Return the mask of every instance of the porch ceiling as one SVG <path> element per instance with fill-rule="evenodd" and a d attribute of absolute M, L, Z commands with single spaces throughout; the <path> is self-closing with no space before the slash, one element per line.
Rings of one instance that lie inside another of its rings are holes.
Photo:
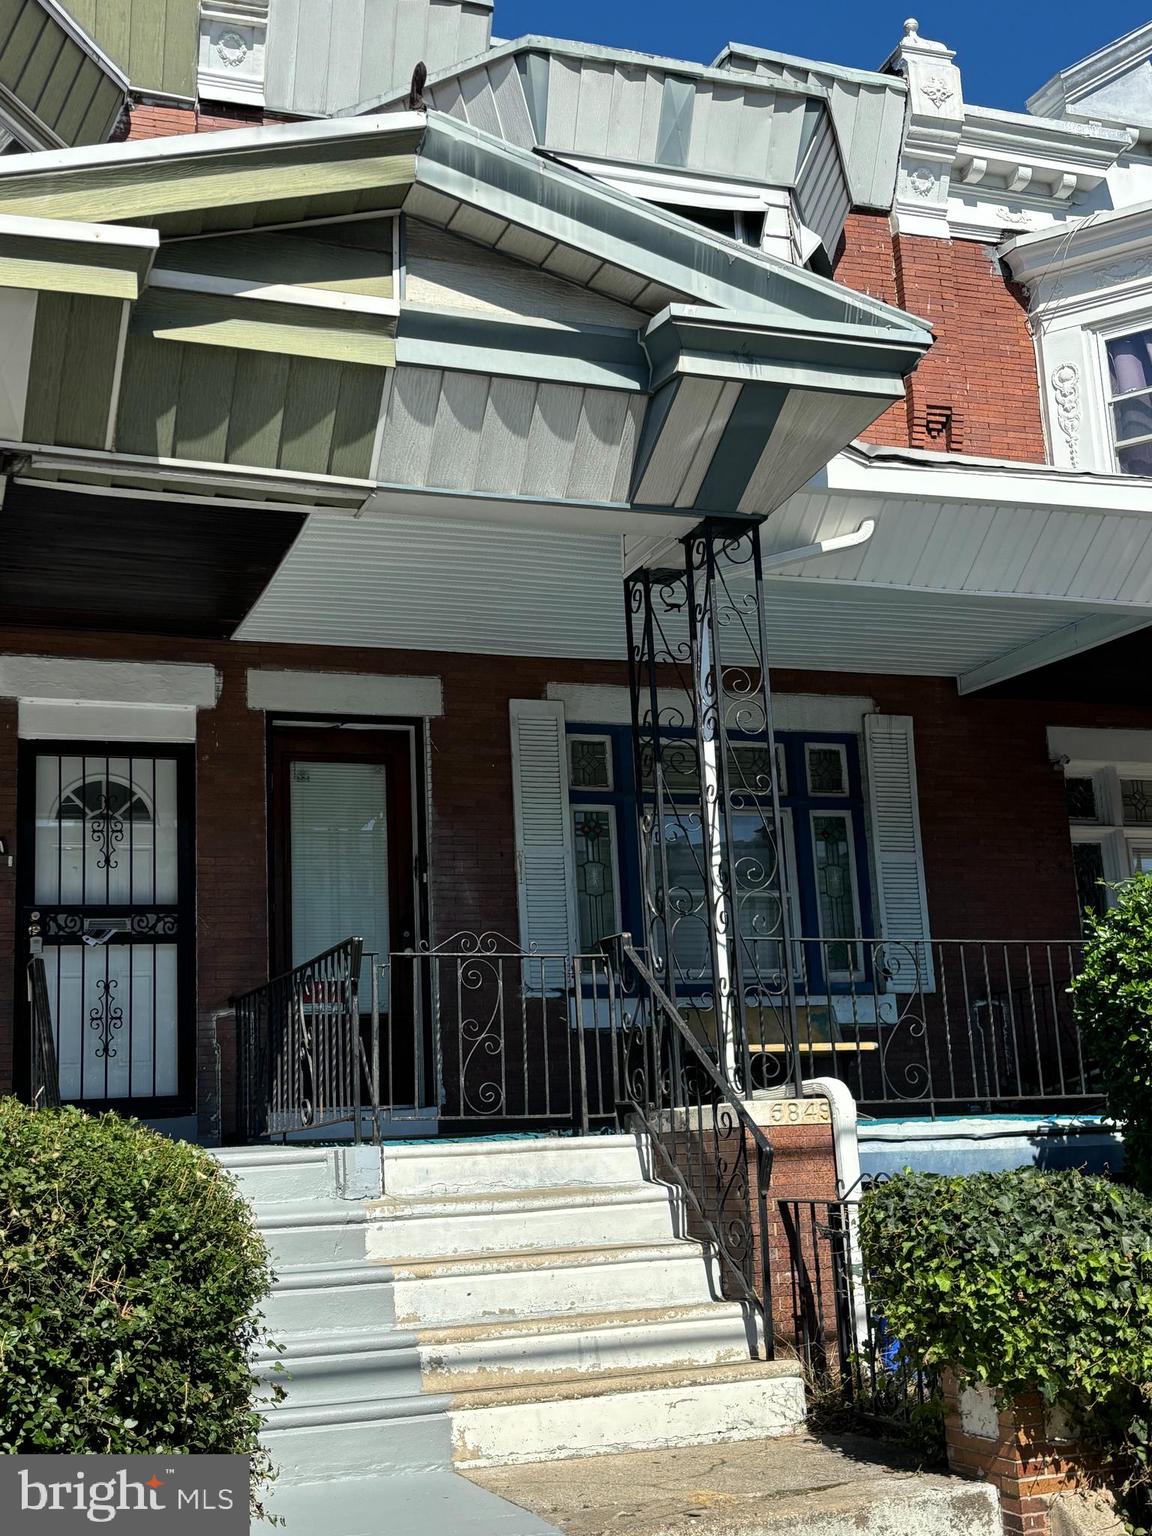
<path fill-rule="evenodd" d="M 369 509 L 359 519 L 316 513 L 239 630 L 238 639 L 473 653 L 625 660 L 626 650 L 622 586 L 622 539 L 612 533 L 451 520 L 451 500 L 445 499 L 439 511 L 410 507 L 405 516 Z M 777 667 L 960 677 L 995 664 L 1005 652 L 1043 644 L 1085 620 L 1083 603 L 828 583 L 779 575 L 767 580 L 769 651 Z M 1132 624 L 1152 622 L 1152 610 L 1125 615 Z"/>

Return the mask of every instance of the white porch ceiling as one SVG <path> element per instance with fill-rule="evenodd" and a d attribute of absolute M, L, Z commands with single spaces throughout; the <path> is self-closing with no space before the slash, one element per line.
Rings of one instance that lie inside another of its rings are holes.
<path fill-rule="evenodd" d="M 245 640 L 506 655 L 623 660 L 627 657 L 621 579 L 621 541 L 618 535 L 371 513 L 359 518 L 316 512 L 236 637 Z M 845 576 L 825 581 L 809 573 L 773 577 L 766 584 L 769 649 L 776 667 L 959 677 L 976 672 L 1025 647 L 1043 647 L 1101 610 L 1082 601 L 909 589 L 892 583 L 865 586 Z M 1133 626 L 1152 619 L 1133 608 L 1123 615 Z M 783 547 L 773 518 L 767 526 L 771 545 Z M 860 559 L 855 550 L 827 561 Z"/>

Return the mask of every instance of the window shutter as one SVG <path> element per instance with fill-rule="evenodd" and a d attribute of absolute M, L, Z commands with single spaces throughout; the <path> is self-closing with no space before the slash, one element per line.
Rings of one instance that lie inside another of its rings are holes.
<path fill-rule="evenodd" d="M 919 984 L 925 991 L 933 988 L 932 958 L 918 806 L 913 720 L 908 716 L 865 715 L 865 734 L 881 937 L 908 945 L 906 952 L 894 947 L 889 957 L 893 970 L 888 989 L 901 994 L 916 991 L 919 967 Z"/>
<path fill-rule="evenodd" d="M 578 947 L 564 709 L 560 702 L 513 699 L 510 703 L 512 742 L 520 933 L 521 947 L 552 955 L 573 955 Z"/>

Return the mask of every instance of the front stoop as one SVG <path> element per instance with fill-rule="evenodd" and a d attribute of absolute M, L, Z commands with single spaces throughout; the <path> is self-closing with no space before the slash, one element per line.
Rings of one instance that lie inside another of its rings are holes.
<path fill-rule="evenodd" d="M 382 1151 L 292 1147 L 220 1154 L 251 1202 L 279 1273 L 264 1310 L 280 1346 L 253 1361 L 257 1379 L 286 1386 L 285 1402 L 267 1407 L 264 1439 L 281 1471 L 271 1505 L 300 1535 L 353 1536 L 362 1529 L 403 1536 L 408 1526 L 396 1500 L 413 1511 L 411 1527 L 540 1536 L 543 1520 L 473 1489 L 450 1470 L 573 1457 L 599 1460 L 617 1452 L 725 1444 L 754 1437 L 795 1435 L 804 1428 L 805 1400 L 798 1367 L 754 1358 L 760 1342 L 748 1308 L 721 1298 L 716 1275 L 701 1246 L 685 1237 L 679 1200 L 667 1186 L 649 1179 L 635 1138 L 617 1136 L 385 1146 Z"/>
<path fill-rule="evenodd" d="M 568 1536 L 756 1536 L 992 1536 L 1001 1536 L 1000 1516 L 994 1489 L 922 1472 L 894 1446 L 848 1435 L 826 1443 L 805 1435 L 668 1451 L 619 1454 L 590 1461 L 562 1461 L 471 1471 L 465 1475 L 477 1485 L 533 1513 Z"/>

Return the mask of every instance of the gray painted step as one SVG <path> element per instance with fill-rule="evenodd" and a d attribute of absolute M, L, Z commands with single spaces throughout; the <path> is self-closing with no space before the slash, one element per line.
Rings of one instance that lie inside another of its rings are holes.
<path fill-rule="evenodd" d="M 280 1385 L 287 1393 L 284 1403 L 268 1408 L 268 1424 L 274 1427 L 278 1414 L 289 1408 L 309 1405 L 350 1403 L 419 1396 L 422 1391 L 421 1360 L 414 1335 L 376 1329 L 360 1333 L 290 1336 L 279 1339 L 282 1351 L 262 1350 L 253 1364 L 253 1373 L 264 1386 Z"/>
<path fill-rule="evenodd" d="M 713 1300 L 714 1291 L 701 1247 L 686 1241 L 662 1244 L 508 1253 L 394 1265 L 397 1317 L 401 1325 L 428 1328 L 526 1317 L 595 1312 L 651 1306 L 655 1300 L 670 1306 Z"/>
<path fill-rule="evenodd" d="M 336 1152 L 327 1148 L 269 1148 L 229 1150 L 216 1153 L 217 1159 L 236 1180 L 244 1196 L 252 1203 L 274 1203 L 314 1199 L 333 1200 L 337 1193 Z"/>
<path fill-rule="evenodd" d="M 577 1138 L 551 1137 L 508 1141 L 495 1138 L 485 1142 L 449 1142 L 419 1147 L 385 1148 L 383 1154 L 384 1194 L 389 1197 L 425 1198 L 437 1195 L 464 1194 L 490 1194 L 497 1190 L 542 1189 L 550 1186 L 619 1185 L 644 1177 L 637 1140 L 630 1136 L 590 1136 Z"/>
<path fill-rule="evenodd" d="M 368 1257 L 392 1261 L 573 1245 L 596 1247 L 643 1242 L 667 1242 L 676 1236 L 675 1215 L 678 1207 L 670 1187 L 633 1179 L 631 1183 L 500 1191 L 468 1196 L 456 1194 L 422 1199 L 386 1198 L 369 1206 Z"/>
<path fill-rule="evenodd" d="M 451 1431 L 446 1398 L 427 1396 L 378 1402 L 282 1408 L 260 1433 L 284 1484 L 328 1482 L 383 1473 L 398 1475 L 442 1470 L 451 1466 Z"/>
<path fill-rule="evenodd" d="M 353 1262 L 331 1265 L 310 1265 L 282 1268 L 262 1308 L 269 1327 L 277 1340 L 288 1334 L 335 1334 L 369 1328 L 388 1329 L 394 1324 L 395 1314 L 392 1272 L 387 1266 Z"/>
<path fill-rule="evenodd" d="M 362 1203 L 313 1201 L 309 1202 L 287 1202 L 258 1206 L 256 1213 L 256 1225 L 268 1244 L 276 1268 L 287 1266 L 340 1264 L 364 1259 L 366 1210 Z"/>
<path fill-rule="evenodd" d="M 556 1526 L 446 1470 L 419 1475 L 354 1478 L 335 1486 L 327 1483 L 274 1487 L 269 1503 L 270 1512 L 285 1519 L 284 1536 L 559 1536 Z M 268 1536 L 269 1526 L 252 1524 L 252 1536 Z"/>
<path fill-rule="evenodd" d="M 599 1375 L 612 1370 L 650 1370 L 740 1362 L 749 1359 L 758 1332 L 742 1304 L 709 1302 L 701 1304 L 527 1319 L 422 1331 L 417 1335 L 426 1379 L 432 1389 L 449 1393 L 515 1376 L 518 1381 L 555 1379 L 559 1372 Z"/>

